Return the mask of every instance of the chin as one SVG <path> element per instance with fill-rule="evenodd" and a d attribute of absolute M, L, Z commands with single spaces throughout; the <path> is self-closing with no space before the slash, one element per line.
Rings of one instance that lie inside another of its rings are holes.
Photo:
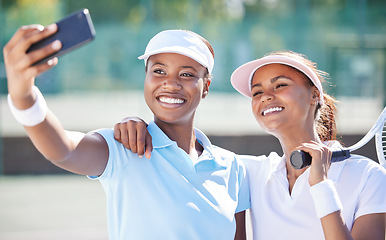
<path fill-rule="evenodd" d="M 279 125 L 277 124 L 275 124 L 271 123 L 267 125 L 261 124 L 259 122 L 259 124 L 262 129 L 262 130 L 271 135 L 272 135 L 276 136 L 278 133 L 279 129 Z"/>
<path fill-rule="evenodd" d="M 269 134 L 274 135 L 274 134 L 276 131 L 276 129 L 274 128 L 263 128 L 264 131 Z"/>
<path fill-rule="evenodd" d="M 268 123 L 263 120 L 261 120 L 257 118 L 256 119 L 260 127 L 266 132 L 271 134 L 271 131 L 275 131 L 277 129 L 278 125 L 278 124 L 272 121 L 268 122 Z"/>

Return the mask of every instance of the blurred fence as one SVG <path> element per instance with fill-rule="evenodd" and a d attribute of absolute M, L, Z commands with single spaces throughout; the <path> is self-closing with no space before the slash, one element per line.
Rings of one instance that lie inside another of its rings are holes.
<path fill-rule="evenodd" d="M 179 1 L 121 1 L 126 8 L 130 2 L 137 2 L 137 6 L 127 10 L 127 18 L 121 19 L 113 15 L 125 14 L 125 10 L 120 9 L 119 13 L 110 9 L 120 1 L 113 0 L 108 7 L 101 1 L 57 1 L 53 0 L 39 1 L 18 1 L 0 0 L 0 43 L 2 47 L 21 24 L 41 23 L 46 25 L 57 20 L 81 6 L 90 8 L 91 15 L 95 21 L 96 37 L 93 42 L 61 58 L 60 64 L 50 71 L 38 77 L 36 83 L 45 95 L 59 96 L 66 95 L 62 101 L 68 101 L 68 94 L 99 93 L 101 98 L 105 97 L 107 92 L 123 92 L 142 91 L 144 75 L 144 64 L 136 57 L 142 54 L 149 39 L 158 32 L 165 29 L 187 29 L 195 31 L 209 40 L 214 47 L 216 63 L 213 74 L 214 78 L 211 88 L 212 92 L 232 96 L 237 95 L 231 86 L 229 79 L 233 70 L 244 62 L 260 57 L 273 50 L 288 49 L 302 53 L 318 64 L 320 69 L 329 73 L 331 86 L 327 86 L 328 92 L 339 99 L 345 99 L 342 105 L 352 102 L 358 103 L 355 108 L 369 108 L 355 113 L 355 119 L 347 114 L 341 124 L 346 132 L 348 128 L 356 130 L 355 134 L 361 134 L 368 126 L 369 121 L 363 117 L 376 118 L 376 113 L 385 105 L 386 77 L 386 2 L 361 0 L 353 1 L 321 1 L 303 0 L 283 1 L 279 0 L 220 1 L 218 8 L 228 7 L 229 17 L 211 17 L 211 9 L 205 14 L 198 7 L 203 1 L 191 0 Z M 11 125 L 4 126 L 4 120 L 8 121 L 10 117 L 0 116 L 0 157 L 0 163 L 4 155 L 2 150 L 4 137 L 12 137 Z M 215 107 L 223 103 L 227 97 L 217 99 L 207 114 L 223 116 L 229 114 L 229 107 Z M 2 58 L 0 58 L 0 96 L 7 92 L 5 71 Z M 174 5 L 174 10 L 180 9 L 181 19 L 176 19 L 172 12 L 168 13 L 169 3 Z M 235 132 L 227 133 L 229 127 L 222 131 L 222 135 L 235 136 L 245 134 Z M 353 107 L 349 105 L 342 110 L 346 114 Z M 163 4 L 161 9 L 154 8 L 156 4 Z M 4 109 L 0 109 L 0 114 L 9 114 Z M 162 21 L 157 19 L 162 13 L 164 17 Z M 74 129 L 82 130 L 80 125 Z M 229 122 L 223 121 L 224 127 Z M 73 125 L 78 123 L 73 119 Z M 114 123 L 121 119 L 114 119 Z M 209 129 L 214 129 L 212 124 Z"/>
<path fill-rule="evenodd" d="M 103 11 L 103 4 L 86 1 L 91 6 L 73 3 L 77 1 L 60 2 L 52 0 L 43 2 L 51 2 L 51 9 L 40 3 L 47 9 L 37 10 L 32 3 L 41 1 L 19 1 L 20 10 L 14 5 L 5 4 L 7 8 L 1 7 L 2 0 L 0 4 L 0 19 L 2 28 L 0 39 L 3 46 L 21 24 L 41 23 L 45 25 L 58 20 L 80 6 L 89 7 L 95 20 L 96 38 L 93 42 L 75 52 L 63 57 L 60 64 L 51 71 L 39 77 L 37 84 L 45 93 L 56 93 L 73 91 L 141 90 L 144 73 L 143 61 L 139 61 L 136 57 L 142 54 L 150 38 L 159 31 L 166 29 L 184 28 L 195 31 L 207 38 L 214 48 L 216 62 L 213 74 L 215 80 L 211 86 L 212 91 L 235 93 L 229 82 L 230 75 L 235 68 L 245 62 L 262 56 L 266 53 L 274 50 L 289 49 L 305 54 L 312 60 L 318 63 L 319 68 L 331 74 L 331 83 L 337 87 L 328 90 L 337 96 L 382 97 L 385 89 L 386 41 L 386 2 L 361 0 L 353 1 L 333 1 L 329 4 L 308 0 L 278 1 L 233 1 L 243 3 L 243 12 L 237 19 L 226 16 L 222 19 L 202 15 L 192 16 L 187 8 L 185 18 L 175 20 L 171 14 L 170 19 L 157 20 L 156 16 L 146 15 L 141 22 L 130 20 L 113 18 L 114 12 Z M 0 66 L 0 93 L 6 93 L 6 84 L 4 70 Z M 155 15 L 161 15 L 150 9 L 153 1 L 148 0 L 141 3 L 142 8 Z M 168 0 L 162 5 L 165 9 L 180 6 L 173 0 Z M 180 3 L 182 9 L 188 1 L 192 7 L 199 4 L 196 0 L 187 0 Z M 229 7 L 230 16 L 241 9 Z M 31 2 L 29 9 L 20 2 Z M 231 2 L 225 0 L 218 8 Z M 122 2 L 122 6 L 130 8 L 129 4 Z M 127 15 L 132 11 L 128 8 Z"/>

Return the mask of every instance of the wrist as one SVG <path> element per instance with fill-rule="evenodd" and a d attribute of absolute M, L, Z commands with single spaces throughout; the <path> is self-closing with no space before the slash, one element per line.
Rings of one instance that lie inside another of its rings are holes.
<path fill-rule="evenodd" d="M 37 96 L 36 95 L 32 90 L 32 93 L 30 94 L 25 94 L 24 96 L 20 96 L 13 94 L 7 94 L 9 95 L 8 99 L 10 98 L 13 105 L 16 109 L 21 111 L 24 110 L 31 108 L 36 101 Z"/>
<path fill-rule="evenodd" d="M 31 127 L 39 124 L 44 121 L 47 113 L 47 105 L 43 96 L 37 87 L 33 85 L 32 90 L 33 93 L 28 95 L 22 103 L 17 102 L 17 107 L 8 93 L 8 104 L 12 114 L 17 121 L 23 125 Z"/>
<path fill-rule="evenodd" d="M 327 179 L 310 187 L 310 191 L 318 218 L 322 218 L 334 212 L 342 210 L 342 205 L 339 197 L 335 187 L 332 181 L 332 180 Z"/>
<path fill-rule="evenodd" d="M 327 178 L 323 176 L 324 177 L 318 176 L 320 177 L 312 177 L 310 174 L 309 180 L 309 184 L 311 187 L 317 184 L 327 180 Z"/>

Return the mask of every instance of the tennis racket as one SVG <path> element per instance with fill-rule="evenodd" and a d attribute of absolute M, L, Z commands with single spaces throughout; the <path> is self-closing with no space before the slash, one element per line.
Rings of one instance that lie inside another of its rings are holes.
<path fill-rule="evenodd" d="M 386 168 L 386 122 L 386 107 L 385 107 L 375 123 L 370 130 L 360 141 L 348 148 L 343 148 L 339 151 L 335 151 L 332 153 L 331 162 L 337 162 L 342 161 L 350 157 L 350 153 L 360 148 L 369 142 L 375 134 L 376 151 L 379 163 Z M 296 169 L 301 169 L 311 164 L 312 158 L 308 153 L 300 150 L 296 150 L 291 153 L 290 157 L 291 165 Z"/>

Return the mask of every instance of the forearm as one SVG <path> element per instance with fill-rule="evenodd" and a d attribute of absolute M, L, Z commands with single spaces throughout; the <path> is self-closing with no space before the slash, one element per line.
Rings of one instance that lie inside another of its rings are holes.
<path fill-rule="evenodd" d="M 96 133 L 94 134 L 86 134 L 78 132 L 72 132 L 64 130 L 62 126 L 56 117 L 52 112 L 49 111 L 44 121 L 39 125 L 32 127 L 25 127 L 31 140 L 35 146 L 46 158 L 59 167 L 74 173 L 84 175 L 98 176 L 103 172 L 107 163 L 108 155 L 109 154 L 107 144 L 102 136 Z"/>
<path fill-rule="evenodd" d="M 355 220 L 351 232 L 347 228 L 339 211 L 328 215 L 322 218 L 321 221 L 325 237 L 326 240 L 331 239 L 335 240 L 346 239 L 365 240 L 369 239 L 376 240 L 385 240 L 386 218 L 386 213 L 380 213 L 370 214 L 364 215 Z"/>
<path fill-rule="evenodd" d="M 60 161 L 67 158 L 71 151 L 75 148 L 77 143 L 70 138 L 66 133 L 61 124 L 54 114 L 50 111 L 49 111 L 45 100 L 39 89 L 33 86 L 30 90 L 25 91 L 25 94 L 15 94 L 15 91 L 10 91 L 8 98 L 8 103 L 11 111 L 17 121 L 24 126 L 30 138 L 37 149 L 48 159 L 54 161 Z"/>
<path fill-rule="evenodd" d="M 346 240 L 353 239 L 353 238 L 342 218 L 340 210 L 335 212 L 330 214 L 322 218 L 321 217 L 321 222 L 325 238 L 327 240 L 331 239 L 332 240 Z"/>
<path fill-rule="evenodd" d="M 245 240 L 246 238 L 246 216 L 245 211 L 243 211 L 235 214 L 236 226 L 235 240 Z"/>
<path fill-rule="evenodd" d="M 355 220 L 353 227 L 351 232 L 349 231 L 341 214 L 342 206 L 338 195 L 333 184 L 330 180 L 326 180 L 315 185 L 310 188 L 310 192 L 316 208 L 316 214 L 321 220 L 324 235 L 326 239 L 338 240 L 343 239 L 372 239 L 385 240 L 385 219 L 384 214 L 369 214 L 362 216 Z"/>
<path fill-rule="evenodd" d="M 76 134 L 68 134 L 53 113 L 49 111 L 42 95 L 39 90 L 35 87 L 35 77 L 44 72 L 50 69 L 58 63 L 58 59 L 54 58 L 47 62 L 36 65 L 34 63 L 58 51 L 63 46 L 59 41 L 55 41 L 40 49 L 30 52 L 27 51 L 31 45 L 55 33 L 58 29 L 56 24 L 52 24 L 45 28 L 40 25 L 32 25 L 20 27 L 3 49 L 5 67 L 7 75 L 8 91 L 8 102 L 11 110 L 16 120 L 24 126 L 30 138 L 37 149 L 48 159 L 58 166 L 75 173 L 90 175 L 98 175 L 102 173 L 106 165 L 109 153 L 107 144 L 103 137 L 97 134 L 85 135 L 80 133 Z"/>
<path fill-rule="evenodd" d="M 105 168 L 108 157 L 108 151 L 106 143 L 101 135 L 86 135 L 82 133 L 65 131 L 62 125 L 56 117 L 48 108 L 43 96 L 36 87 L 31 87 L 32 91 L 25 91 L 30 93 L 23 95 L 12 94 L 11 90 L 8 99 L 9 106 L 16 120 L 24 126 L 31 140 L 37 149 L 48 159 L 57 166 L 72 172 L 85 175 L 100 175 Z"/>
<path fill-rule="evenodd" d="M 37 149 L 49 160 L 54 164 L 64 169 L 77 174 L 97 176 L 102 173 L 107 163 L 108 155 L 108 150 L 107 145 L 103 137 L 98 134 L 86 134 L 78 132 L 65 131 L 56 117 L 52 112 L 48 111 L 48 114 L 43 122 L 33 127 L 25 127 L 26 130 L 31 140 Z"/>
<path fill-rule="evenodd" d="M 331 239 L 335 240 L 342 239 L 353 239 L 341 215 L 341 211 L 343 208 L 340 198 L 335 188 L 333 181 L 327 179 L 320 182 L 311 186 L 310 191 L 315 207 L 317 217 L 321 219 L 321 222 L 325 238 L 326 239 Z"/>
<path fill-rule="evenodd" d="M 48 111 L 45 120 L 41 123 L 35 126 L 31 127 L 24 126 L 28 135 L 32 142 L 39 152 L 45 156 L 46 158 L 54 163 L 57 163 L 69 158 L 72 152 L 77 146 L 84 135 L 83 133 L 76 134 L 70 134 L 66 131 L 64 129 L 62 125 L 56 117 L 51 111 Z"/>

